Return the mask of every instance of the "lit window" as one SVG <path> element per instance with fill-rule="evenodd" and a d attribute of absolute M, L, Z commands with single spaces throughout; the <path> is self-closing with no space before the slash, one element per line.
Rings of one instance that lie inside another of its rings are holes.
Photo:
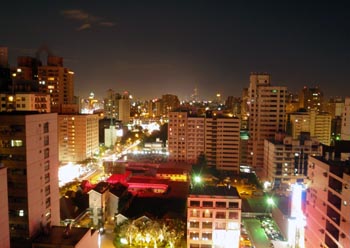
<path fill-rule="evenodd" d="M 24 216 L 24 210 L 19 210 L 19 216 L 22 217 Z"/>

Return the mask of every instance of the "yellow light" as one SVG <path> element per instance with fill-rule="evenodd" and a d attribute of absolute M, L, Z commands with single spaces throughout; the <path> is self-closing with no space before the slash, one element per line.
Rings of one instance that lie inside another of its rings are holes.
<path fill-rule="evenodd" d="M 12 102 L 14 99 L 14 97 L 13 96 L 9 96 L 8 99 L 8 101 Z"/>

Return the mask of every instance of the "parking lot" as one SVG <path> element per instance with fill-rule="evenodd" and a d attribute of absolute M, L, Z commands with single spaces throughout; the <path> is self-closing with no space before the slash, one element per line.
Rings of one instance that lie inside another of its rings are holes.
<path fill-rule="evenodd" d="M 268 216 L 261 216 L 254 218 L 246 218 L 242 220 L 243 226 L 241 229 L 242 236 L 241 242 L 248 238 L 251 244 L 246 246 L 240 246 L 243 247 L 249 247 L 262 248 L 273 247 L 274 241 L 283 241 L 284 239 L 274 221 Z"/>

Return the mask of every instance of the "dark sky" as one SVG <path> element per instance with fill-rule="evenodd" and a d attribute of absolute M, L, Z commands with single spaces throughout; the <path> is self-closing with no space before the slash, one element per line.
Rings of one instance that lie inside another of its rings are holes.
<path fill-rule="evenodd" d="M 10 64 L 15 66 L 17 56 L 24 55 L 35 56 L 35 52 L 43 45 L 48 47 L 54 55 L 63 57 L 65 66 L 75 71 L 75 95 L 86 97 L 92 91 L 101 99 L 110 88 L 118 92 L 127 90 L 138 99 L 147 99 L 159 97 L 163 94 L 176 94 L 182 99 L 188 99 L 196 86 L 201 99 L 212 99 L 217 92 L 221 93 L 225 99 L 229 95 L 240 96 L 243 88 L 249 86 L 249 72 L 267 72 L 271 74 L 272 84 L 287 86 L 290 91 L 297 92 L 305 85 L 310 87 L 319 86 L 327 96 L 350 96 L 350 7 L 342 2 L 309 1 L 310 3 L 291 1 L 169 1 L 86 0 L 82 1 L 67 0 L 53 1 L 34 0 L 32 1 L 12 1 L 2 2 L 0 14 L 0 46 L 7 46 L 9 50 Z"/>

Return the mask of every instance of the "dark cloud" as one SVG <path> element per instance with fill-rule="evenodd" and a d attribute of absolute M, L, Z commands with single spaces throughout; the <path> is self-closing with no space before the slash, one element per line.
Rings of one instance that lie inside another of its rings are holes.
<path fill-rule="evenodd" d="M 75 20 L 81 23 L 81 25 L 75 30 L 80 31 L 92 28 L 94 26 L 112 27 L 115 26 L 115 23 L 108 21 L 105 20 L 101 17 L 96 16 L 89 13 L 83 10 L 77 9 L 71 9 L 69 10 L 65 10 L 61 11 L 61 16 L 62 14 L 65 18 Z"/>

